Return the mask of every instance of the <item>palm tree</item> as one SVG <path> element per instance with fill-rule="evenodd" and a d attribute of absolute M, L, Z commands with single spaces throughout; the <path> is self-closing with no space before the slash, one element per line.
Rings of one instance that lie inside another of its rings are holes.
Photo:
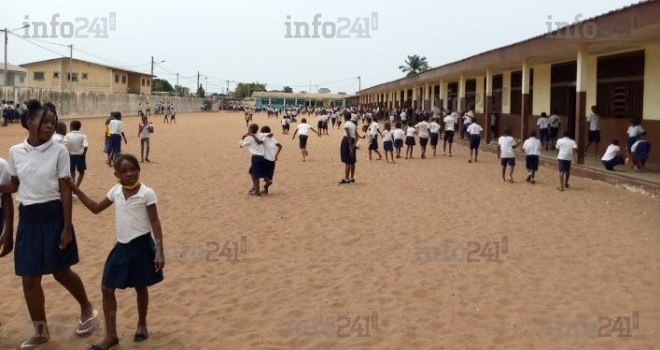
<path fill-rule="evenodd" d="M 413 56 L 408 55 L 404 65 L 399 66 L 399 68 L 403 73 L 408 72 L 406 76 L 407 77 L 420 73 L 429 69 L 426 57 L 421 57 L 417 55 L 411 55 Z"/>

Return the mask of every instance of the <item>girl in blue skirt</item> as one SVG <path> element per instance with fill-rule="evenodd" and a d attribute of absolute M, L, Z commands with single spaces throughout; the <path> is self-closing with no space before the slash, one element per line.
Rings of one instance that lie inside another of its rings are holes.
<path fill-rule="evenodd" d="M 115 289 L 135 288 L 137 294 L 138 324 L 134 339 L 135 343 L 148 339 L 147 320 L 149 297 L 147 288 L 163 280 L 164 259 L 162 230 L 156 206 L 157 199 L 154 191 L 139 181 L 140 165 L 136 157 L 128 154 L 118 154 L 113 165 L 119 183 L 113 186 L 104 198 L 98 203 L 90 199 L 70 180 L 68 184 L 79 199 L 89 210 L 96 214 L 115 204 L 117 242 L 107 258 L 103 272 L 102 287 L 104 314 L 107 331 L 105 338 L 98 344 L 92 345 L 91 350 L 107 350 L 119 344 L 116 325 L 117 302 L 115 295 Z"/>
<path fill-rule="evenodd" d="M 10 148 L 8 163 L 8 171 L 11 176 L 11 185 L 0 185 L 0 192 L 6 193 L 17 192 L 16 198 L 19 203 L 19 219 L 14 257 L 16 275 L 21 276 L 24 294 L 34 329 L 33 337 L 23 342 L 18 349 L 31 349 L 49 341 L 50 337 L 45 312 L 45 298 L 41 283 L 42 276 L 52 274 L 57 281 L 68 290 L 80 305 L 80 321 L 75 331 L 76 335 L 84 335 L 93 331 L 96 325 L 97 313 L 88 299 L 84 286 L 79 276 L 70 269 L 79 262 L 76 238 L 71 221 L 72 215 L 72 195 L 66 181 L 70 176 L 70 160 L 67 149 L 62 145 L 51 141 L 58 119 L 55 105 L 48 103 L 42 106 L 39 101 L 32 100 L 27 103 L 27 109 L 21 117 L 21 125 L 29 131 L 29 137 L 23 142 Z"/>

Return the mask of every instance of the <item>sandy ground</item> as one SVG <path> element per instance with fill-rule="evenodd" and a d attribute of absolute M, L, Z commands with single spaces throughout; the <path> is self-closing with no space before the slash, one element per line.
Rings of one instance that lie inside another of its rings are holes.
<path fill-rule="evenodd" d="M 171 261 L 177 249 L 180 261 L 167 262 L 164 282 L 151 288 L 149 323 L 151 338 L 138 346 L 131 341 L 137 320 L 134 290 L 118 291 L 120 349 L 559 349 L 658 349 L 660 342 L 659 230 L 660 210 L 658 200 L 586 179 L 574 178 L 569 192 L 556 191 L 556 170 L 542 167 L 535 186 L 524 183 L 524 165 L 518 164 L 515 184 L 501 183 L 496 156 L 484 152 L 479 164 L 467 164 L 467 149 L 458 146 L 453 158 L 399 160 L 394 165 L 379 161 L 367 161 L 365 149 L 359 152 L 355 185 L 337 186 L 344 172 L 339 159 L 340 132 L 331 130 L 330 137 L 309 137 L 310 160 L 301 163 L 296 141 L 279 134 L 279 122 L 256 114 L 254 122 L 271 124 L 284 147 L 269 197 L 249 198 L 249 152 L 237 146 L 245 127 L 242 114 L 237 113 L 179 114 L 177 124 L 164 124 L 157 118 L 150 164 L 143 164 L 142 181 L 158 193 L 158 206 Z M 74 203 L 74 222 L 78 236 L 81 262 L 73 269 L 79 273 L 96 308 L 102 309 L 100 283 L 104 260 L 115 242 L 113 209 L 94 216 L 79 203 Z M 0 261 L 0 350 L 18 345 L 30 329 L 20 281 L 14 274 L 12 257 Z M 53 340 L 39 349 L 84 349 L 87 344 L 99 340 L 101 332 L 84 340 L 70 335 L 78 311 L 76 301 L 48 275 L 43 282 Z M 114 174 L 102 161 L 102 119 L 84 120 L 83 131 L 90 137 L 89 168 L 82 189 L 99 200 L 115 182 Z M 624 338 L 615 330 L 610 337 L 585 337 L 584 321 L 608 326 L 600 317 L 630 317 L 639 310 L 638 330 L 629 325 L 632 337 Z M 462 249 L 475 250 L 474 240 L 482 247 L 501 243 L 503 235 L 508 237 L 507 253 L 499 253 L 500 262 L 487 262 L 487 253 L 471 255 L 480 262 L 464 262 Z M 247 253 L 238 254 L 239 262 L 228 262 L 217 254 L 227 241 L 240 243 L 241 236 L 247 236 Z M 5 150 L 25 137 L 25 131 L 15 124 L 0 130 L 0 149 Z M 425 262 L 424 246 L 437 246 L 442 260 L 445 239 L 456 255 L 447 262 Z M 127 117 L 128 152 L 138 154 L 137 117 Z M 558 337 L 556 322 L 569 322 L 574 336 L 576 314 L 580 314 L 579 337 Z M 296 336 L 294 324 L 306 321 L 313 332 L 316 313 L 319 337 Z M 371 322 L 367 338 L 365 317 Z"/>

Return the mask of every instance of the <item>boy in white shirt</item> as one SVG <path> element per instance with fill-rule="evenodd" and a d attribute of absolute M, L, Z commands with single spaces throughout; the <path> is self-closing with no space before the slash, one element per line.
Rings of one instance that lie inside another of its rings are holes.
<path fill-rule="evenodd" d="M 540 139 L 546 151 L 549 149 L 550 136 L 549 129 L 549 125 L 550 125 L 549 121 L 545 112 L 544 111 L 541 115 L 541 116 L 537 122 L 537 126 L 539 127 Z"/>
<path fill-rule="evenodd" d="M 444 125 L 443 149 L 443 155 L 447 154 L 446 153 L 446 146 L 449 141 L 449 157 L 453 156 L 452 155 L 452 148 L 454 137 L 455 129 L 457 122 L 457 116 L 456 112 L 455 112 L 448 115 L 443 119 Z"/>
<path fill-rule="evenodd" d="M 470 161 L 469 159 L 468 163 L 473 163 L 473 153 L 474 155 L 474 162 L 478 162 L 478 152 L 481 139 L 481 133 L 483 129 L 477 122 L 476 118 L 474 118 L 471 123 L 466 130 L 469 135 Z"/>
<path fill-rule="evenodd" d="M 559 173 L 560 185 L 557 189 L 563 192 L 565 188 L 569 188 L 568 182 L 570 177 L 570 173 L 571 163 L 573 158 L 574 150 L 577 149 L 577 145 L 574 140 L 570 139 L 570 133 L 567 131 L 565 131 L 562 138 L 558 140 L 555 147 L 558 149 L 558 167 Z"/>
<path fill-rule="evenodd" d="M 421 120 L 415 127 L 418 132 L 419 137 L 419 141 L 421 149 L 421 159 L 425 159 L 425 154 L 426 148 L 430 135 L 430 130 L 429 132 L 430 125 L 427 121 L 427 116 L 422 114 Z"/>
<path fill-rule="evenodd" d="M 548 118 L 550 135 L 550 143 L 553 148 L 557 140 L 560 126 L 561 126 L 561 120 L 558 114 L 558 110 L 554 110 L 553 114 Z"/>
<path fill-rule="evenodd" d="M 528 175 L 526 181 L 532 183 L 530 184 L 535 184 L 535 173 L 538 171 L 539 159 L 541 152 L 542 145 L 540 140 L 536 138 L 536 131 L 531 131 L 530 136 L 523 144 L 522 148 L 526 155 L 526 167 L 528 171 Z"/>
<path fill-rule="evenodd" d="M 374 121 L 373 122 L 371 118 L 367 118 L 367 122 L 369 125 L 368 129 L 367 134 L 370 140 L 368 150 L 369 151 L 368 160 L 372 160 L 372 152 L 378 153 L 378 160 L 382 160 L 382 156 L 378 149 L 378 135 L 383 135 L 380 131 L 378 122 Z"/>
<path fill-rule="evenodd" d="M 599 145 L 601 137 L 599 127 L 599 117 L 596 105 L 591 107 L 592 114 L 586 118 L 588 130 L 588 142 L 584 150 L 585 154 L 589 151 L 588 150 L 592 143 L 594 143 L 596 148 L 595 152 L 595 156 L 598 157 L 598 153 Z"/>
<path fill-rule="evenodd" d="M 307 122 L 306 118 L 302 118 L 301 122 L 302 123 L 298 125 L 296 130 L 291 140 L 295 139 L 297 133 L 299 136 L 299 146 L 301 150 L 302 157 L 302 161 L 305 162 L 308 155 L 307 146 L 307 142 L 309 131 L 313 131 L 315 133 L 321 138 L 321 134 L 311 127 Z"/>
<path fill-rule="evenodd" d="M 70 170 L 72 180 L 79 188 L 83 179 L 86 168 L 86 153 L 88 149 L 88 143 L 87 136 L 80 132 L 81 122 L 77 120 L 73 120 L 70 124 L 71 131 L 64 137 L 63 142 L 69 153 L 70 157 Z M 77 182 L 76 180 L 76 169 L 79 174 Z"/>
<path fill-rule="evenodd" d="M 439 133 L 441 129 L 441 125 L 437 122 L 437 118 L 435 117 L 434 117 L 429 125 L 430 139 L 430 143 L 433 150 L 433 154 L 434 158 L 436 155 L 436 151 L 439 140 Z"/>
<path fill-rule="evenodd" d="M 514 182 L 513 178 L 513 174 L 515 166 L 515 156 L 514 149 L 517 145 L 516 140 L 510 135 L 511 131 L 508 129 L 504 131 L 504 134 L 498 140 L 498 147 L 497 151 L 498 157 L 501 161 L 502 171 L 502 181 L 506 182 L 505 178 L 507 165 L 511 166 L 510 167 L 509 179 L 510 184 Z"/>
<path fill-rule="evenodd" d="M 266 172 L 264 180 L 265 184 L 264 189 L 260 192 L 267 195 L 269 192 L 269 188 L 273 182 L 275 168 L 275 164 L 282 149 L 282 145 L 274 138 L 272 136 L 271 130 L 269 126 L 263 126 L 261 129 L 261 133 L 257 136 L 263 141 L 264 153 L 264 157 L 266 161 Z"/>
<path fill-rule="evenodd" d="M 621 165 L 625 164 L 625 159 L 621 154 L 619 145 L 620 143 L 618 139 L 614 139 L 605 152 L 601 159 L 604 166 L 608 171 L 614 171 L 614 166 Z"/>

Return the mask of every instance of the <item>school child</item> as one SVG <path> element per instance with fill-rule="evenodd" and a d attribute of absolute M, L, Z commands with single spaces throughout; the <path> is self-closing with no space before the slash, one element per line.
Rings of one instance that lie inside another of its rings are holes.
<path fill-rule="evenodd" d="M 120 154 L 115 158 L 114 169 L 119 183 L 114 185 L 100 202 L 95 202 L 70 181 L 68 184 L 84 205 L 96 215 L 114 204 L 115 208 L 117 242 L 105 262 L 102 280 L 102 289 L 106 330 L 106 336 L 100 343 L 91 346 L 91 350 L 107 350 L 119 344 L 117 329 L 117 301 L 115 295 L 116 289 L 136 288 L 137 300 L 138 322 L 133 342 L 140 342 L 148 339 L 147 317 L 149 300 L 148 287 L 163 281 L 164 258 L 162 229 L 156 205 L 157 199 L 155 191 L 139 181 L 140 167 L 137 158 L 129 154 Z"/>
<path fill-rule="evenodd" d="M 541 117 L 537 120 L 537 125 L 539 128 L 540 139 L 545 150 L 548 151 L 549 147 L 550 138 L 549 127 L 549 121 L 545 112 L 542 112 Z"/>
<path fill-rule="evenodd" d="M 638 140 L 632 145 L 631 150 L 633 158 L 633 166 L 636 167 L 636 171 L 642 172 L 645 171 L 645 165 L 650 153 L 651 145 L 646 138 L 646 132 L 642 132 L 639 136 Z"/>
<path fill-rule="evenodd" d="M 345 176 L 338 184 L 349 184 L 355 182 L 355 167 L 357 160 L 357 138 L 359 137 L 356 124 L 352 120 L 352 116 L 350 112 L 346 111 L 344 113 L 344 127 L 343 125 L 344 133 L 340 146 L 340 157 L 341 161 L 345 166 Z"/>
<path fill-rule="evenodd" d="M 138 104 L 138 115 L 139 117 L 143 116 L 143 114 L 142 105 L 140 101 Z"/>
<path fill-rule="evenodd" d="M 615 138 L 607 148 L 604 154 L 601 159 L 603 166 L 609 171 L 615 171 L 614 166 L 621 165 L 625 164 L 625 158 L 621 155 L 621 151 L 619 146 L 620 142 Z"/>
<path fill-rule="evenodd" d="M 273 182 L 276 162 L 282 149 L 282 145 L 278 141 L 272 137 L 271 129 L 267 126 L 263 126 L 259 135 L 259 138 L 262 140 L 264 149 L 264 157 L 266 161 L 266 172 L 264 180 L 265 183 L 264 188 L 261 192 L 263 194 L 269 194 L 269 188 Z"/>
<path fill-rule="evenodd" d="M 391 163 L 394 163 L 393 140 L 393 136 L 394 132 L 391 129 L 391 125 L 388 121 L 384 125 L 383 138 L 383 142 L 385 154 L 386 162 L 390 162 L 388 158 L 388 153 L 391 159 Z M 400 147 L 398 150 L 400 151 Z"/>
<path fill-rule="evenodd" d="M 114 117 L 108 124 L 108 130 L 110 135 L 109 146 L 109 150 L 107 163 L 110 167 L 116 154 L 121 153 L 121 143 L 122 137 L 125 144 L 127 144 L 127 140 L 124 133 L 124 126 L 122 120 L 122 116 L 120 112 L 115 112 Z"/>
<path fill-rule="evenodd" d="M 516 140 L 510 135 L 511 132 L 508 128 L 498 140 L 498 147 L 497 151 L 498 157 L 501 161 L 502 171 L 502 181 L 505 182 L 507 181 L 505 177 L 506 171 L 507 166 L 510 166 L 510 169 L 508 181 L 512 184 L 514 182 L 513 178 L 513 174 L 515 166 L 515 157 L 514 148 L 516 148 L 517 144 Z"/>
<path fill-rule="evenodd" d="M 439 140 L 439 133 L 441 129 L 441 125 L 437 122 L 437 118 L 434 117 L 429 125 L 430 141 L 431 146 L 433 150 L 433 156 L 436 157 L 436 153 L 437 147 Z"/>
<path fill-rule="evenodd" d="M 13 236 L 14 208 L 13 199 L 11 193 L 0 193 L 0 209 L 3 213 L 0 217 L 0 258 L 9 254 L 13 249 L 14 238 Z M 0 157 L 0 185 L 11 185 L 11 176 L 8 171 L 9 163 L 4 159 Z"/>
<path fill-rule="evenodd" d="M 629 154 L 633 154 L 631 149 L 633 144 L 638 140 L 640 135 L 645 132 L 639 121 L 634 118 L 630 120 L 630 124 L 628 128 L 626 133 L 628 134 L 627 146 L 627 150 Z"/>
<path fill-rule="evenodd" d="M 318 132 L 308 124 L 306 118 L 302 118 L 301 122 L 302 123 L 298 125 L 296 130 L 293 135 L 292 140 L 295 139 L 296 134 L 299 134 L 299 146 L 301 150 L 302 157 L 302 161 L 305 162 L 308 155 L 307 146 L 307 141 L 310 130 L 317 134 L 321 138 L 321 134 Z"/>
<path fill-rule="evenodd" d="M 169 111 L 170 109 L 170 122 L 172 122 L 176 123 L 176 116 L 175 107 L 173 103 L 171 103 L 170 106 Z M 250 115 L 250 119 L 251 121 L 251 117 Z"/>
<path fill-rule="evenodd" d="M 452 148 L 454 137 L 455 128 L 458 121 L 457 118 L 457 114 L 458 113 L 454 112 L 449 114 L 443 119 L 444 125 L 443 149 L 443 155 L 447 154 L 446 153 L 446 147 L 449 142 L 449 152 L 448 154 L 450 158 L 452 155 Z"/>
<path fill-rule="evenodd" d="M 561 120 L 558 114 L 558 112 L 555 108 L 552 115 L 548 118 L 549 126 L 550 140 L 550 144 L 554 149 L 554 146 L 557 140 L 559 134 L 559 130 L 561 125 Z"/>
<path fill-rule="evenodd" d="M 368 149 L 369 153 L 368 160 L 372 160 L 372 152 L 378 153 L 378 160 L 382 160 L 382 156 L 378 149 L 378 136 L 383 136 L 379 129 L 379 124 L 375 121 L 370 120 L 372 119 L 367 119 L 367 123 L 369 123 L 367 134 L 369 135 L 370 141 Z"/>
<path fill-rule="evenodd" d="M 147 116 L 143 115 L 139 124 L 138 129 L 138 135 L 140 139 L 141 151 L 141 164 L 145 161 L 150 162 L 149 156 L 150 146 L 150 136 L 154 131 L 154 127 L 152 123 L 148 120 Z M 145 149 L 146 151 L 146 158 L 145 155 Z"/>
<path fill-rule="evenodd" d="M 169 123 L 170 106 L 169 105 L 161 107 L 163 108 L 161 109 L 164 110 L 164 123 Z"/>
<path fill-rule="evenodd" d="M 416 144 L 415 140 L 415 136 L 417 132 L 412 121 L 410 121 L 406 130 L 406 136 L 405 143 L 407 147 L 406 148 L 406 154 L 405 159 L 412 159 L 413 157 L 413 151 L 414 147 Z"/>
<path fill-rule="evenodd" d="M 538 170 L 539 161 L 539 157 L 541 154 L 541 150 L 542 146 L 540 140 L 536 138 L 537 134 L 536 131 L 531 131 L 528 139 L 524 141 L 522 148 L 525 153 L 526 157 L 526 168 L 528 172 L 528 175 L 525 182 L 530 182 L 531 184 L 535 184 L 535 175 Z"/>
<path fill-rule="evenodd" d="M 481 133 L 483 129 L 477 122 L 477 118 L 473 118 L 472 123 L 468 127 L 466 131 L 469 136 L 470 159 L 467 163 L 473 163 L 473 154 L 474 152 L 474 162 L 478 162 L 478 154 L 481 138 Z"/>
<path fill-rule="evenodd" d="M 396 125 L 396 129 L 393 131 L 394 147 L 396 150 L 396 158 L 401 158 L 400 155 L 401 150 L 403 147 L 404 143 L 404 139 L 405 133 L 402 128 L 402 123 L 397 121 Z"/>
<path fill-rule="evenodd" d="M 574 150 L 577 149 L 577 145 L 575 141 L 570 138 L 570 134 L 568 131 L 564 131 L 563 138 L 558 140 L 555 147 L 558 149 L 558 168 L 559 172 L 560 186 L 556 188 L 562 192 L 569 187 L 568 180 L 569 182 L 571 163 L 573 158 Z"/>
<path fill-rule="evenodd" d="M 64 138 L 67 133 L 67 128 L 65 123 L 60 121 L 59 120 L 55 126 L 55 132 L 52 137 L 53 141 L 59 144 L 64 145 Z"/>
<path fill-rule="evenodd" d="M 247 147 L 251 154 L 251 165 L 249 169 L 249 173 L 251 177 L 253 185 L 252 189 L 247 193 L 252 196 L 260 196 L 260 178 L 266 178 L 267 174 L 267 167 L 264 156 L 264 149 L 263 142 L 257 135 L 259 128 L 257 124 L 250 124 L 248 128 L 248 133 L 244 134 L 240 142 L 240 147 L 242 148 Z"/>
<path fill-rule="evenodd" d="M 286 115 L 285 114 L 281 121 L 282 129 L 282 134 L 284 135 L 288 135 L 290 128 L 290 120 L 288 116 Z"/>
<path fill-rule="evenodd" d="M 429 128 L 430 124 L 427 121 L 427 116 L 421 115 L 420 121 L 415 127 L 417 131 L 419 136 L 419 140 L 421 151 L 421 159 L 425 159 L 425 153 L 426 149 L 430 135 Z M 412 153 L 411 156 L 412 158 Z"/>
<path fill-rule="evenodd" d="M 595 144 L 595 156 L 598 157 L 599 151 L 599 145 L 601 137 L 599 126 L 599 121 L 600 117 L 598 114 L 598 109 L 596 105 L 591 107 L 592 114 L 586 117 L 586 119 L 588 130 L 587 146 L 585 147 L 584 154 L 588 153 L 588 151 L 592 143 Z"/>
<path fill-rule="evenodd" d="M 70 174 L 69 156 L 65 147 L 51 140 L 58 118 L 55 106 L 50 103 L 42 105 L 37 100 L 32 100 L 27 103 L 27 110 L 21 117 L 21 124 L 30 133 L 25 141 L 12 147 L 9 152 L 7 171 L 11 177 L 10 184 L 0 185 L 0 192 L 7 193 L 17 192 L 16 199 L 20 204 L 19 211 L 19 219 L 14 256 L 16 275 L 21 277 L 24 295 L 34 329 L 33 337 L 23 342 L 19 349 L 30 349 L 49 341 L 50 337 L 46 317 L 44 293 L 41 280 L 44 275 L 51 275 L 77 300 L 81 311 L 80 320 L 75 330 L 76 335 L 86 335 L 93 331 L 96 325 L 98 314 L 88 299 L 84 285 L 80 278 L 70 267 L 79 262 L 76 238 L 71 221 L 72 205 L 71 189 L 66 185 Z M 10 203 L 3 201 L 3 206 Z"/>
<path fill-rule="evenodd" d="M 83 180 L 86 169 L 86 155 L 88 148 L 88 140 L 86 135 L 80 132 L 81 126 L 81 121 L 75 120 L 70 123 L 70 131 L 64 138 L 64 145 L 67 149 L 70 157 L 70 171 L 73 183 L 74 182 L 79 188 Z M 79 173 L 78 178 L 76 183 L 76 171 Z"/>
<path fill-rule="evenodd" d="M 109 157 L 110 151 L 110 134 L 109 125 L 110 121 L 114 119 L 115 114 L 120 112 L 111 112 L 110 116 L 105 120 L 104 135 L 104 148 L 103 152 Z"/>
<path fill-rule="evenodd" d="M 461 140 L 465 138 L 465 134 L 467 133 L 467 129 L 472 122 L 472 120 L 474 117 L 473 111 L 469 111 L 464 114 L 463 119 L 463 123 L 460 134 Z"/>

